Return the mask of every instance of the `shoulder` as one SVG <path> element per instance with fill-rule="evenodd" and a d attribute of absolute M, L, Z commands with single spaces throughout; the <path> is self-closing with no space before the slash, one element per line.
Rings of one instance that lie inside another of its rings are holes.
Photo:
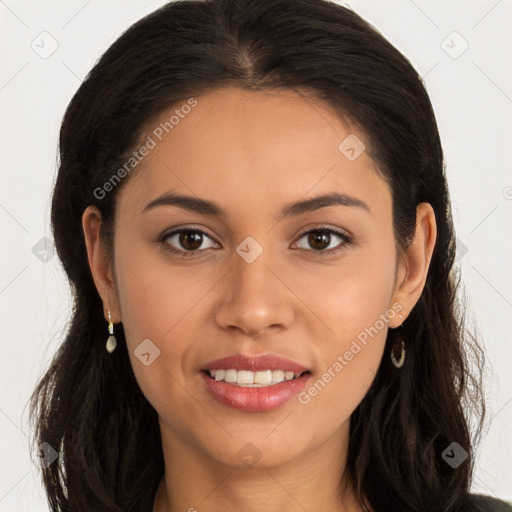
<path fill-rule="evenodd" d="M 461 508 L 459 512 L 512 512 L 512 504 L 502 500 L 488 496 L 476 494 L 469 494 L 465 503 L 466 506 Z"/>

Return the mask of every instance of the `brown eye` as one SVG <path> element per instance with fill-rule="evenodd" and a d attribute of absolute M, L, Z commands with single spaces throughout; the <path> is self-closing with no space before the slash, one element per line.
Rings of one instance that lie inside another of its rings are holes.
<path fill-rule="evenodd" d="M 312 231 L 308 233 L 308 242 L 313 249 L 318 250 L 322 250 L 329 246 L 330 240 L 330 234 L 325 232 L 317 231 Z"/>
<path fill-rule="evenodd" d="M 194 250 L 198 249 L 201 245 L 203 237 L 202 233 L 197 232 L 193 231 L 181 231 L 178 238 L 179 242 L 184 249 L 189 250 Z"/>
<path fill-rule="evenodd" d="M 205 232 L 199 229 L 183 228 L 181 229 L 177 229 L 167 234 L 163 235 L 159 241 L 164 244 L 169 251 L 173 253 L 178 253 L 184 256 L 194 255 L 195 253 L 199 253 L 204 249 L 214 248 L 215 244 L 209 235 Z M 204 245 L 207 240 L 211 241 L 210 245 L 205 247 Z"/>
<path fill-rule="evenodd" d="M 311 230 L 303 234 L 299 239 L 306 239 L 306 244 L 298 247 L 302 249 L 306 249 L 310 251 L 317 252 L 321 255 L 328 255 L 343 249 L 348 245 L 352 243 L 352 239 L 344 233 L 331 228 L 319 228 L 317 229 Z M 333 246 L 336 241 L 336 238 L 342 240 Z"/>

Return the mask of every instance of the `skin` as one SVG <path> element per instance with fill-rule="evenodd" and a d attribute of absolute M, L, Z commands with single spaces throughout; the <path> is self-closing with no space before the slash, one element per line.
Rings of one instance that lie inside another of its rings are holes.
<path fill-rule="evenodd" d="M 391 192 L 366 150 L 352 162 L 337 147 L 351 133 L 370 147 L 365 133 L 344 123 L 326 104 L 290 91 L 252 92 L 227 87 L 197 97 L 198 105 L 146 156 L 120 192 L 116 211 L 114 259 L 99 244 L 100 211 L 89 206 L 82 215 L 90 268 L 106 311 L 110 308 L 114 323 L 123 322 L 133 369 L 142 391 L 159 414 L 166 471 L 157 496 L 156 511 L 213 510 L 262 512 L 280 510 L 359 511 L 351 488 L 347 488 L 341 499 L 336 496 L 346 460 L 350 416 L 370 387 L 382 359 L 387 330 L 401 325 L 422 293 L 436 238 L 435 216 L 429 203 L 418 204 L 416 235 L 406 254 L 398 255 L 393 234 Z M 395 304 L 403 308 L 367 344 L 307 405 L 293 399 L 276 410 L 258 413 L 235 410 L 217 402 L 206 389 L 199 371 L 209 361 L 239 353 L 255 355 L 274 352 L 312 369 L 311 385 L 348 350 L 358 334 L 372 325 Z M 148 203 L 170 190 L 214 201 L 228 212 L 224 219 L 167 205 L 143 211 Z M 346 193 L 366 203 L 370 211 L 355 206 L 333 205 L 275 221 L 284 205 L 330 192 Z M 158 242 L 160 235 L 174 227 L 201 228 L 209 234 L 190 258 L 168 253 L 166 246 L 185 251 L 177 236 Z M 332 234 L 326 248 L 308 243 L 308 231 L 327 227 L 346 231 L 354 238 L 351 245 Z M 144 366 L 132 352 L 145 339 L 149 339 L 162 351 L 150 366 Z M 235 250 L 247 236 L 253 237 L 264 250 L 254 262 L 248 264 Z M 253 467 L 246 468 L 236 454 L 248 443 L 253 443 L 261 457 Z M 153 125 L 169 119 L 174 109 L 168 110 Z M 343 249 L 324 257 L 329 249 L 338 247 Z"/>

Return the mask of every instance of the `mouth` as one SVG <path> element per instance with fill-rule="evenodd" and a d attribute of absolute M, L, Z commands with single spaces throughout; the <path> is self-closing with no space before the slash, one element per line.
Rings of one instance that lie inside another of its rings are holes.
<path fill-rule="evenodd" d="M 216 360 L 205 365 L 200 372 L 207 389 L 212 397 L 221 405 L 247 412 L 263 412 L 281 407 L 302 391 L 312 375 L 311 370 L 295 362 L 280 356 L 267 354 L 259 356 L 248 356 L 238 355 Z"/>

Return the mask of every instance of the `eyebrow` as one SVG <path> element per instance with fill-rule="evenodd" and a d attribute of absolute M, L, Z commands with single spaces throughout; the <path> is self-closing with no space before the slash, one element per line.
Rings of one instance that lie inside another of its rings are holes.
<path fill-rule="evenodd" d="M 359 199 L 349 195 L 341 193 L 334 192 L 329 194 L 325 194 L 308 199 L 288 204 L 281 211 L 276 219 L 280 221 L 288 217 L 299 215 L 326 207 L 337 205 L 357 207 L 372 213 L 369 207 L 366 203 Z M 144 207 L 144 212 L 160 206 L 176 206 L 197 213 L 214 216 L 225 219 L 228 217 L 227 212 L 219 205 L 212 201 L 176 193 L 171 190 L 153 200 Z"/>

